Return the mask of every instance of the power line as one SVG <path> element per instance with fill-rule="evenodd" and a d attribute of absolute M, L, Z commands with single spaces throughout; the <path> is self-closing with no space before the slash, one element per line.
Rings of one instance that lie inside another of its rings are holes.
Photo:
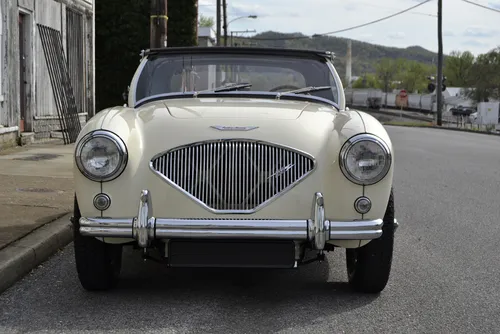
<path fill-rule="evenodd" d="M 394 10 L 398 10 L 398 8 L 390 7 L 386 6 L 382 6 L 378 4 L 369 3 L 363 2 L 358 2 L 356 3 L 365 6 L 371 6 L 377 8 Z M 437 17 L 437 15 L 435 14 L 426 13 L 422 12 L 412 12 L 408 14 L 410 14 L 428 16 L 433 17 Z"/>
<path fill-rule="evenodd" d="M 461 0 L 464 2 L 480 7 L 484 9 L 485 9 L 496 12 L 500 13 L 500 10 L 483 5 L 481 5 L 481 4 L 466 0 Z"/>
<path fill-rule="evenodd" d="M 353 30 L 383 21 L 402 14 L 412 10 L 425 4 L 433 0 L 427 0 L 425 1 L 413 6 L 395 13 L 388 16 L 383 17 L 379 19 L 355 26 L 335 31 L 327 32 L 328 33 L 314 34 L 313 37 L 325 36 L 342 32 Z M 312 36 L 296 36 L 294 37 L 270 38 L 255 38 L 251 37 L 251 39 L 256 40 L 287 40 L 308 39 Z"/>

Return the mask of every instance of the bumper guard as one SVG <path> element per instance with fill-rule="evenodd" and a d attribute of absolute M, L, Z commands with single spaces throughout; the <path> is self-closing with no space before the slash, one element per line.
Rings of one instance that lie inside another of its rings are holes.
<path fill-rule="evenodd" d="M 355 221 L 330 221 L 325 218 L 323 195 L 318 192 L 314 196 L 311 219 L 296 220 L 262 219 L 188 219 L 156 218 L 151 216 L 152 211 L 150 194 L 148 190 L 142 190 L 137 217 L 116 219 L 110 218 L 87 218 L 83 217 L 79 219 L 80 233 L 85 236 L 102 237 L 132 238 L 136 240 L 139 246 L 145 248 L 149 246 L 152 240 L 157 239 L 188 238 L 241 239 L 279 239 L 305 241 L 312 241 L 317 250 L 323 250 L 327 240 L 370 240 L 378 238 L 382 235 L 383 219 Z"/>

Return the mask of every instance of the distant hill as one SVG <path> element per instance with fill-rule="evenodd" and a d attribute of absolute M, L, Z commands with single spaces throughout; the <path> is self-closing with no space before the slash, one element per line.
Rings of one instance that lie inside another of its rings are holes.
<path fill-rule="evenodd" d="M 282 38 L 299 37 L 307 37 L 300 33 L 291 33 L 287 34 L 271 31 L 267 31 L 248 38 L 234 38 L 234 41 L 241 44 L 265 47 L 280 47 L 304 49 L 314 49 L 331 51 L 335 53 L 337 58 L 336 67 L 342 77 L 345 75 L 345 64 L 347 49 L 347 43 L 348 39 L 344 38 L 329 36 L 323 36 L 312 38 L 303 38 L 284 40 Z M 375 72 L 375 65 L 381 58 L 402 58 L 416 61 L 431 65 L 437 63 L 437 54 L 418 46 L 412 46 L 405 48 L 398 48 L 372 44 L 356 40 L 352 40 L 352 76 L 360 76 L 366 73 L 371 73 Z M 259 40 L 261 39 L 277 39 L 275 40 Z"/>

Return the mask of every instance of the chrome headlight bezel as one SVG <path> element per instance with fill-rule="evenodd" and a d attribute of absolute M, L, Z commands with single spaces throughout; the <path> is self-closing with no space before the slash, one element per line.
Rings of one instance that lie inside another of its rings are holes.
<path fill-rule="evenodd" d="M 388 145 L 380 138 L 372 134 L 362 133 L 364 134 L 358 134 L 348 139 L 344 144 L 341 149 L 339 156 L 339 161 L 341 170 L 345 177 L 350 181 L 356 184 L 366 186 L 375 184 L 381 181 L 388 173 L 391 167 L 392 163 L 392 154 L 390 149 Z M 354 175 L 347 167 L 347 157 L 351 149 L 357 144 L 364 141 L 368 141 L 377 144 L 381 149 L 384 153 L 386 157 L 386 163 L 380 173 L 375 177 L 369 180 L 361 180 Z"/>
<path fill-rule="evenodd" d="M 90 180 L 97 182 L 106 182 L 111 181 L 115 179 L 120 176 L 125 169 L 127 165 L 128 161 L 128 153 L 126 145 L 120 137 L 112 132 L 105 130 L 96 130 L 87 134 L 81 138 L 77 145 L 75 149 L 75 161 L 78 168 L 81 173 Z M 94 175 L 85 169 L 83 162 L 82 164 L 81 156 L 82 150 L 88 142 L 96 138 L 105 138 L 111 141 L 115 145 L 120 157 L 119 163 L 117 168 L 111 173 L 105 176 L 98 176 Z"/>

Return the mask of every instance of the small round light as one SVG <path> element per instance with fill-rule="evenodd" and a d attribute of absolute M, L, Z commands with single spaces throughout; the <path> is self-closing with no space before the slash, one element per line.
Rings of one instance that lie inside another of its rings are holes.
<path fill-rule="evenodd" d="M 93 202 L 95 208 L 101 211 L 107 210 L 110 206 L 111 204 L 111 200 L 109 196 L 103 193 L 102 193 L 95 195 Z"/>
<path fill-rule="evenodd" d="M 354 206 L 356 211 L 361 214 L 365 214 L 369 212 L 371 208 L 372 204 L 370 200 L 366 197 L 363 196 L 356 199 Z"/>

